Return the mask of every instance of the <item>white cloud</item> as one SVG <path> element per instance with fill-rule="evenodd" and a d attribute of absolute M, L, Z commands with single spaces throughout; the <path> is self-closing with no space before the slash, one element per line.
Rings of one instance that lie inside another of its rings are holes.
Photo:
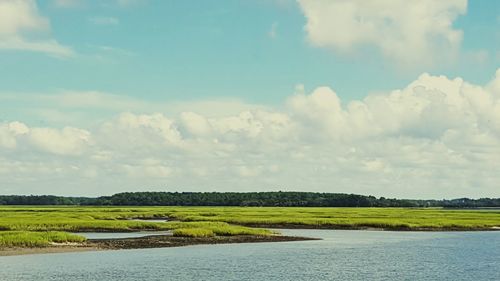
<path fill-rule="evenodd" d="M 9 148 L 11 149 L 16 148 L 17 144 L 17 136 L 25 134 L 29 131 L 28 127 L 24 124 L 19 122 L 13 122 L 9 123 L 6 123 L 0 124 L 0 147 Z"/>
<path fill-rule="evenodd" d="M 115 140 L 119 143 L 123 143 L 125 146 L 130 145 L 139 147 L 143 145 L 156 146 L 177 146 L 181 141 L 181 136 L 174 121 L 166 117 L 162 114 L 158 114 L 146 115 L 147 114 L 138 115 L 130 113 L 123 113 L 115 120 L 104 125 L 103 130 L 111 139 L 115 138 L 114 135 L 124 137 L 120 140 Z"/>
<path fill-rule="evenodd" d="M 67 127 L 62 129 L 46 128 L 29 128 L 25 123 L 17 122 L 4 123 L 0 123 L 0 147 L 7 149 L 15 149 L 22 143 L 30 149 L 34 149 L 41 152 L 45 152 L 58 155 L 80 155 L 84 152 L 86 148 L 92 144 L 90 132 L 82 129 Z"/>
<path fill-rule="evenodd" d="M 197 114 L 193 112 L 182 112 L 180 116 L 181 125 L 185 130 L 186 134 L 191 136 L 198 137 L 209 136 L 212 132 L 212 127 L 209 122 L 204 116 Z"/>
<path fill-rule="evenodd" d="M 0 41 L 0 49 L 20 50 L 27 51 L 39 52 L 47 54 L 52 56 L 59 57 L 69 57 L 75 54 L 70 48 L 61 45 L 56 41 L 52 39 L 41 41 L 26 41 L 25 39 L 18 37 L 14 37 L 12 38 L 7 38 Z"/>
<path fill-rule="evenodd" d="M 100 194 L 128 190 L 169 188 L 167 190 L 300 190 L 361 193 L 374 195 L 424 198 L 500 196 L 498 166 L 500 162 L 500 68 L 491 82 L 483 86 L 471 84 L 460 78 L 453 79 L 424 73 L 403 89 L 368 96 L 362 100 L 343 102 L 335 91 L 326 87 L 317 88 L 309 94 L 304 94 L 303 87 L 287 100 L 285 107 L 281 109 L 249 106 L 234 113 L 230 103 L 215 108 L 220 114 L 212 115 L 198 112 L 194 106 L 189 110 L 166 113 L 152 113 L 145 107 L 140 109 L 144 113 L 123 113 L 90 129 L 32 127 L 19 122 L 0 123 L 0 173 L 11 175 L 0 179 L 0 184 L 20 186 L 22 193 L 45 193 L 51 191 L 50 186 L 42 186 L 39 182 L 73 183 L 67 194 Z M 80 98 L 73 96 L 69 100 L 57 99 L 70 108 L 77 106 Z M 104 100 L 89 98 L 89 103 L 82 106 L 96 106 Z M 120 106 L 129 106 L 129 101 L 125 99 Z M 38 182 L 31 182 L 29 178 L 39 178 Z M 105 184 L 106 189 L 92 187 Z M 112 97 L 116 103 L 120 97 Z"/>
<path fill-rule="evenodd" d="M 462 40 L 462 31 L 454 28 L 453 23 L 458 16 L 466 13 L 467 5 L 467 0 L 444 0 L 440 1 L 428 0 L 416 1 L 394 0 L 375 0 L 371 1 L 355 0 L 298 0 L 307 21 L 305 28 L 310 43 L 315 46 L 332 49 L 341 53 L 349 53 L 367 46 L 373 46 L 379 49 L 385 56 L 399 64 L 407 66 L 430 64 L 443 56 L 449 59 L 456 55 Z"/>
<path fill-rule="evenodd" d="M 72 56 L 74 53 L 72 49 L 59 43 L 55 40 L 49 37 L 42 39 L 38 37 L 34 38 L 30 38 L 28 34 L 36 33 L 40 35 L 47 35 L 50 31 L 50 25 L 48 19 L 40 15 L 35 0 L 13 0 L 11 1 L 0 1 L 0 49 L 20 50 L 38 52 L 44 53 L 56 57 L 65 57 Z"/>
<path fill-rule="evenodd" d="M 91 133 L 82 129 L 67 127 L 60 130 L 49 128 L 34 128 L 30 130 L 28 142 L 42 151 L 60 155 L 81 155 L 91 143 Z"/>
<path fill-rule="evenodd" d="M 4 1 L 0 2 L 0 32 L 3 36 L 10 35 L 16 35 L 24 29 L 33 30 L 45 30 L 49 28 L 49 24 L 47 19 L 39 15 L 37 10 L 36 3 L 32 1 L 16 0 Z"/>

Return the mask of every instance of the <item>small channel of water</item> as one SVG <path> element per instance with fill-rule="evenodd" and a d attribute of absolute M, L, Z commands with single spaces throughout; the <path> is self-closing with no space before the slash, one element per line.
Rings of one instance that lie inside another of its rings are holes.
<path fill-rule="evenodd" d="M 109 239 L 130 238 L 135 238 L 148 236 L 155 235 L 172 235 L 172 231 L 141 231 L 139 232 L 87 232 L 73 233 L 75 234 L 86 237 L 88 239 Z"/>

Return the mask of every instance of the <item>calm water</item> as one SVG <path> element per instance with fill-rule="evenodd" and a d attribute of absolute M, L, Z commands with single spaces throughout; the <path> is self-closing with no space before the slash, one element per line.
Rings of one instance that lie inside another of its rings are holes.
<path fill-rule="evenodd" d="M 75 233 L 75 234 L 86 237 L 86 238 L 91 239 L 104 239 L 125 238 L 134 238 L 147 236 L 154 235 L 170 235 L 173 233 L 170 231 L 142 231 L 140 232 L 95 232 Z"/>
<path fill-rule="evenodd" d="M 166 222 L 169 220 L 165 219 L 129 219 L 133 221 L 148 222 L 153 222 L 157 223 L 162 222 Z"/>
<path fill-rule="evenodd" d="M 53 254 L 7 257 L 0 257 L 0 280 L 37 280 L 62 280 L 66 281 L 83 280 L 215 280 L 415 280 L 500 280 L 500 232 L 468 232 L 434 233 L 360 231 L 306 230 L 288 230 L 285 234 L 323 237 L 323 241 L 195 246 L 175 248 Z"/>

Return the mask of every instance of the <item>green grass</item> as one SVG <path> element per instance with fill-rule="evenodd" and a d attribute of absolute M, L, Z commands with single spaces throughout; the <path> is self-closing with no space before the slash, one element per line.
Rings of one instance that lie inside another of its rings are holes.
<path fill-rule="evenodd" d="M 83 236 L 76 235 L 63 232 L 40 232 L 18 231 L 0 231 L 0 248 L 11 247 L 42 247 L 49 246 L 53 243 L 66 243 L 71 242 L 80 243 L 86 240 Z"/>
<path fill-rule="evenodd" d="M 428 229 L 432 230 L 453 229 L 489 229 L 500 226 L 500 210 L 485 211 L 481 210 L 455 210 L 435 208 L 431 209 L 395 208 L 277 208 L 200 208 L 176 208 L 171 216 L 183 221 L 214 221 L 251 226 L 259 225 L 268 227 L 279 226 L 288 226 L 313 228 L 317 227 L 326 228 L 359 228 L 370 227 L 390 229 Z"/>
<path fill-rule="evenodd" d="M 178 228 L 180 229 L 175 229 L 173 232 L 173 236 L 188 237 L 211 237 L 215 236 L 215 234 L 211 229 L 201 228 Z"/>
<path fill-rule="evenodd" d="M 172 212 L 157 208 L 106 208 L 84 207 L 20 207 L 0 206 L 0 234 L 9 235 L 7 241 L 17 241 L 13 237 L 17 235 L 20 241 L 32 241 L 32 244 L 25 243 L 25 247 L 31 247 L 48 244 L 47 239 L 42 239 L 37 233 L 47 233 L 47 231 L 58 231 L 77 232 L 100 231 L 116 232 L 146 230 L 172 230 L 178 236 L 196 237 L 194 233 L 208 233 L 219 236 L 242 235 L 256 235 L 263 236 L 275 234 L 269 230 L 245 227 L 224 222 L 210 221 L 172 221 L 164 223 L 134 221 L 128 219 L 141 218 L 155 218 L 171 216 Z M 5 245 L 13 244 L 5 242 Z"/>
<path fill-rule="evenodd" d="M 84 231 L 117 231 L 160 230 L 171 230 L 178 236 L 214 235 L 218 236 L 233 235 L 273 235 L 271 231 L 252 226 L 273 227 L 338 228 L 357 228 L 372 227 L 390 229 L 419 229 L 442 230 L 452 229 L 459 230 L 478 230 L 500 227 L 500 210 L 455 210 L 435 208 L 426 209 L 408 208 L 296 208 L 274 207 L 73 207 L 0 206 L 0 232 L 3 236 L 16 230 L 18 236 L 25 235 L 18 231 L 25 231 L 29 235 L 51 231 L 79 232 Z M 145 222 L 128 220 L 134 218 L 163 218 L 168 217 L 171 221 L 164 223 Z M 32 240 L 34 244 L 43 243 L 41 238 L 35 238 L 36 234 Z"/>
<path fill-rule="evenodd" d="M 203 229 L 210 230 L 214 235 L 221 236 L 247 235 L 266 236 L 274 234 L 274 232 L 265 229 L 245 227 L 243 226 L 233 225 L 223 222 L 213 222 L 199 221 L 197 222 L 169 222 L 165 223 L 167 227 L 173 230 L 175 235 L 175 230 L 182 229 Z M 176 235 L 180 237 L 180 234 Z"/>

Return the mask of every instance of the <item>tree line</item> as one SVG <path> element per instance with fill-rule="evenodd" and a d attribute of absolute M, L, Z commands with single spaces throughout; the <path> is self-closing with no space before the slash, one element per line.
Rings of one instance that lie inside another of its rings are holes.
<path fill-rule="evenodd" d="M 280 192 L 249 192 L 245 193 L 231 192 L 131 192 L 119 193 L 111 196 L 91 197 L 69 197 L 46 195 L 0 195 L 0 205 L 69 205 L 92 206 L 263 206 L 270 207 L 274 206 L 281 207 L 435 207 L 458 208 L 500 208 L 500 198 L 488 198 L 474 199 L 464 198 L 449 200 L 428 200 L 400 199 L 359 195 L 355 194 L 333 193 L 293 192 Z"/>

